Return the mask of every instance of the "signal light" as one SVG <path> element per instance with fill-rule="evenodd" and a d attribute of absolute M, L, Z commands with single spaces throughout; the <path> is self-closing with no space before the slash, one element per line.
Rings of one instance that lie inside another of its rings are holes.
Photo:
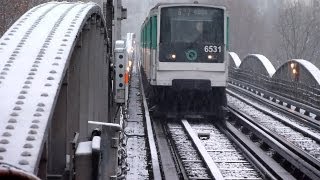
<path fill-rule="evenodd" d="M 124 82 L 127 86 L 129 83 L 129 72 L 125 72 L 124 81 Z"/>
<path fill-rule="evenodd" d="M 129 67 L 131 68 L 132 65 L 132 61 L 130 59 L 129 61 Z"/>
<path fill-rule="evenodd" d="M 296 65 L 294 64 L 296 63 L 291 63 L 290 66 L 292 70 Z"/>
<path fill-rule="evenodd" d="M 297 63 L 293 62 L 291 62 L 290 65 L 292 78 L 294 81 L 298 81 L 299 79 L 299 67 Z"/>
<path fill-rule="evenodd" d="M 292 70 L 293 74 L 297 74 L 297 70 L 295 69 Z"/>

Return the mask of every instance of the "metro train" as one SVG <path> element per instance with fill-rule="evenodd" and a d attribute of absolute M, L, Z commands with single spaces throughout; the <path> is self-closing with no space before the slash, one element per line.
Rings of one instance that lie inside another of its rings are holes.
<path fill-rule="evenodd" d="M 228 70 L 228 37 L 229 19 L 225 7 L 200 4 L 196 3 L 192 4 L 163 3 L 157 5 L 151 9 L 141 28 L 140 41 L 141 49 L 141 68 L 146 94 L 153 111 L 161 114 L 175 117 L 200 115 L 203 116 L 214 116 L 223 117 L 226 104 L 226 93 L 225 89 L 227 84 Z"/>

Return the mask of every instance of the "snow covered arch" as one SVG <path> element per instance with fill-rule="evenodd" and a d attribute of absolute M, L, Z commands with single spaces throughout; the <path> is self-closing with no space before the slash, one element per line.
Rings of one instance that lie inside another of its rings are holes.
<path fill-rule="evenodd" d="M 92 135 L 87 121 L 108 121 L 109 113 L 110 88 L 109 69 L 110 65 L 106 50 L 109 44 L 107 30 L 101 8 L 96 3 L 68 2 L 51 2 L 35 7 L 27 12 L 16 21 L 0 40 L 0 89 L 0 134 L 8 134 L 1 137 L 0 141 L 6 143 L 0 143 L 0 177 L 8 175 L 14 180 L 21 175 L 30 179 L 46 179 L 46 174 L 64 174 L 66 166 L 66 157 L 71 150 L 70 142 L 74 139 L 74 132 L 79 132 L 79 139 L 83 140 Z"/>
<path fill-rule="evenodd" d="M 246 56 L 240 65 L 239 69 L 246 71 L 252 72 L 256 74 L 259 74 L 270 77 L 275 73 L 275 69 L 271 62 L 264 56 L 259 54 L 251 54 L 247 56 Z"/>
<path fill-rule="evenodd" d="M 229 52 L 229 67 L 232 68 L 239 68 L 239 67 L 241 63 L 241 61 L 239 57 L 236 53 L 232 52 Z"/>
<path fill-rule="evenodd" d="M 314 65 L 308 61 L 301 59 L 294 59 L 289 61 L 288 61 L 279 67 L 275 73 L 273 77 L 275 79 L 280 79 L 289 82 L 297 82 L 305 85 L 311 87 L 319 87 L 320 85 L 320 70 Z"/>

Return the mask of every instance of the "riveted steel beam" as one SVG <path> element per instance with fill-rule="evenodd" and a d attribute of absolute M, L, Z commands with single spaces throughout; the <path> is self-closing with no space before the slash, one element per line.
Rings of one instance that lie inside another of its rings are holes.
<path fill-rule="evenodd" d="M 24 14 L 3 36 L 0 40 L 0 159 L 0 165 L 17 169 L 30 174 L 47 174 L 38 171 L 39 167 L 47 167 L 42 164 L 41 157 L 45 158 L 47 153 L 53 156 L 50 161 L 56 161 L 56 165 L 48 165 L 49 172 L 59 174 L 64 168 L 66 162 L 65 158 L 68 151 L 68 144 L 71 140 L 74 132 L 80 132 L 80 138 L 86 138 L 88 133 L 87 120 L 107 122 L 108 112 L 108 60 L 106 60 L 106 28 L 104 28 L 105 21 L 102 15 L 100 7 L 93 3 L 50 2 L 36 7 Z M 84 30 L 86 24 L 90 27 Z M 61 149 L 61 154 L 55 151 Z M 49 150 L 43 147 L 48 145 Z"/>

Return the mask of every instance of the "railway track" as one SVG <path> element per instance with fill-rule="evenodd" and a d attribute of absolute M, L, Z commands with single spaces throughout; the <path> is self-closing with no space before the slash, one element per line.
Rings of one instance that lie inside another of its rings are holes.
<path fill-rule="evenodd" d="M 162 136 L 167 138 L 169 135 L 169 145 L 175 165 L 179 166 L 176 170 L 180 179 L 261 179 L 318 179 L 320 176 L 316 164 L 312 163 L 309 159 L 299 155 L 299 150 L 293 149 L 285 143 L 274 137 L 271 133 L 251 122 L 255 121 L 242 114 L 238 111 L 232 110 L 231 120 L 224 125 L 208 123 L 199 123 L 199 121 L 190 123 L 186 120 L 166 123 L 164 127 L 168 134 Z M 161 174 L 167 174 L 163 170 Z M 160 159 L 160 164 L 164 161 Z M 162 144 L 157 146 L 164 146 Z M 166 122 L 166 120 L 161 121 Z"/>
<path fill-rule="evenodd" d="M 203 120 L 199 121 L 182 120 L 154 119 L 150 116 L 146 118 L 152 126 L 148 125 L 147 129 L 151 129 L 155 131 L 154 140 L 148 142 L 157 148 L 159 157 L 153 157 L 150 158 L 154 162 L 159 163 L 157 171 L 161 170 L 161 177 L 165 179 L 320 179 L 319 154 L 317 125 L 309 126 L 305 119 L 294 123 L 283 118 L 278 114 L 274 112 L 268 112 L 263 108 L 257 108 L 251 115 L 255 117 L 249 116 L 242 112 L 248 110 L 248 105 L 240 102 L 244 104 L 237 104 L 238 108 L 230 106 L 231 118 L 226 123 L 218 123 L 212 124 L 213 120 L 204 122 Z M 259 116 L 265 121 L 258 121 Z M 151 156 L 155 154 L 153 149 Z"/>
<path fill-rule="evenodd" d="M 314 165 L 304 158 L 299 156 L 297 151 L 290 149 L 287 145 L 280 142 L 269 133 L 251 123 L 252 119 L 246 117 L 240 114 L 236 111 L 232 110 L 231 122 L 226 122 L 225 126 L 217 124 L 194 122 L 190 123 L 186 120 L 175 122 L 170 122 L 164 125 L 171 138 L 170 142 L 173 153 L 180 170 L 178 173 L 183 179 L 275 179 L 318 179 L 318 170 Z M 166 172 L 161 173 L 166 174 Z"/>
<path fill-rule="evenodd" d="M 187 133 L 184 129 L 182 124 L 180 123 L 168 123 L 168 131 L 171 135 L 174 146 L 174 148 L 179 156 L 185 173 L 183 176 L 184 178 L 193 179 L 211 179 L 212 177 L 211 171 L 207 169 L 206 164 L 201 158 L 203 158 L 201 156 L 194 146 L 191 139 L 190 138 Z"/>
<path fill-rule="evenodd" d="M 254 112 L 254 109 L 258 109 L 260 112 L 264 113 L 267 118 L 256 118 L 258 122 L 268 129 L 274 131 L 280 136 L 284 138 L 291 143 L 307 153 L 316 159 L 318 164 L 320 163 L 320 127 L 319 122 L 315 122 L 311 119 L 304 116 L 300 114 L 296 114 L 295 111 L 290 111 L 289 109 L 285 109 L 274 104 L 270 104 L 269 102 L 256 99 L 260 101 L 255 101 L 256 98 L 252 100 L 248 100 L 248 99 L 236 94 L 237 93 L 228 92 L 234 97 L 241 100 L 241 102 L 252 105 L 247 107 L 251 109 L 247 111 L 249 115 L 255 113 L 254 116 L 258 116 L 256 115 L 259 114 Z M 250 96 L 250 99 L 255 97 Z"/>
<path fill-rule="evenodd" d="M 264 90 L 257 88 L 258 89 L 254 88 L 252 89 L 249 87 L 239 85 L 241 84 L 233 85 L 235 84 L 230 84 L 229 83 L 227 92 L 231 95 L 236 93 L 239 94 L 247 99 L 250 99 L 265 105 L 266 106 L 293 117 L 299 118 L 304 121 L 311 126 L 320 126 L 319 116 L 320 112 L 318 109 L 310 107 L 310 106 L 291 100 Z"/>
<path fill-rule="evenodd" d="M 189 179 L 262 179 L 262 177 L 252 164 L 248 161 L 239 148 L 236 147 L 234 143 L 232 143 L 226 135 L 219 130 L 220 129 L 211 123 L 190 123 L 186 120 L 182 120 L 181 123 L 168 123 L 167 126 L 175 146 L 177 150 L 188 178 Z"/>
<path fill-rule="evenodd" d="M 303 111 L 303 107 L 296 107 L 287 103 L 283 102 L 281 102 L 278 100 L 270 98 L 264 98 L 263 95 L 257 95 L 257 94 L 250 91 L 244 90 L 235 86 L 235 87 L 230 88 L 227 90 L 228 94 L 239 99 L 244 102 L 254 105 L 257 109 L 262 109 L 258 107 L 260 106 L 271 109 L 274 111 L 287 117 L 287 119 L 290 119 L 301 126 L 307 128 L 315 129 L 315 130 L 320 131 L 320 121 L 315 119 L 315 115 L 311 113 L 308 114 L 304 109 Z"/>
<path fill-rule="evenodd" d="M 149 113 L 145 113 L 148 134 L 148 138 L 150 149 L 150 162 L 151 160 L 153 178 L 160 179 L 250 179 L 278 179 L 278 177 L 285 177 L 282 179 L 293 179 L 286 171 L 275 163 L 271 163 L 268 157 L 255 153 L 254 144 L 251 142 L 245 141 L 224 129 L 225 127 L 217 124 L 213 125 L 212 123 L 198 124 L 195 122 L 190 125 L 187 120 L 183 120 L 176 122 L 164 119 L 153 119 L 149 115 Z M 144 107 L 146 112 L 149 112 L 143 92 L 142 94 Z M 267 159 L 268 163 L 262 163 Z M 154 147 L 157 147 L 157 154 Z M 161 170 L 161 176 L 158 175 Z M 258 156 L 263 158 L 256 158 Z M 283 174 L 279 176 L 276 174 Z M 269 170 L 273 168 L 274 170 Z"/>
<path fill-rule="evenodd" d="M 239 129 L 245 129 L 247 135 L 258 137 L 259 141 L 267 145 L 267 149 L 274 149 L 268 152 L 270 156 L 285 163 L 281 163 L 283 167 L 287 169 L 296 177 L 302 178 L 318 179 L 320 174 L 319 170 L 320 168 L 320 162 L 319 160 L 320 156 L 319 151 L 320 147 L 319 142 L 319 136 L 320 134 L 316 128 L 308 127 L 300 121 L 297 123 L 298 120 L 292 121 L 283 117 L 267 108 L 262 107 L 257 105 L 253 107 L 254 103 L 246 104 L 242 98 L 240 101 L 233 97 L 229 97 L 229 105 L 233 115 L 230 121 Z"/>

